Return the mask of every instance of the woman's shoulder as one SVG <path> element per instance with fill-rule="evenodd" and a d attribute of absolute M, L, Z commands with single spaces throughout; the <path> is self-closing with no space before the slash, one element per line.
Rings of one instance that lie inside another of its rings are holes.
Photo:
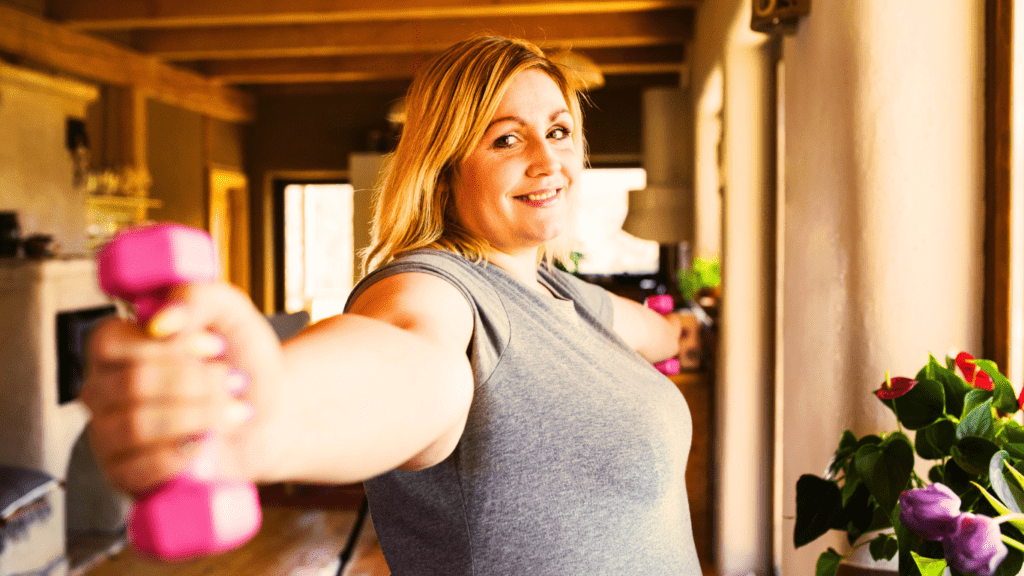
<path fill-rule="evenodd" d="M 370 272 L 355 286 L 349 298 L 350 302 L 368 287 L 384 279 L 398 274 L 413 273 L 423 273 L 438 277 L 451 283 L 471 302 L 488 299 L 493 289 L 480 270 L 480 265 L 457 253 L 448 250 L 433 248 L 418 248 L 400 254 L 390 261 Z"/>
<path fill-rule="evenodd" d="M 546 278 L 551 285 L 562 294 L 560 295 L 588 307 L 603 322 L 610 325 L 612 318 L 612 305 L 610 295 L 604 288 L 591 283 L 563 270 L 542 266 L 539 271 L 541 277 Z"/>
<path fill-rule="evenodd" d="M 411 250 L 397 254 L 394 259 L 380 268 L 413 264 L 417 264 L 447 268 L 453 267 L 471 269 L 479 264 L 472 261 L 465 256 L 456 252 L 440 248 L 425 247 Z"/>

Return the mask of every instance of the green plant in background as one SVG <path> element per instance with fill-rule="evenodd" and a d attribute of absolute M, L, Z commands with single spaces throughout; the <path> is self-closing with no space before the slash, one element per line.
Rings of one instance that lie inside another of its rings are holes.
<path fill-rule="evenodd" d="M 556 260 L 555 263 L 556 268 L 569 273 L 577 275 L 579 274 L 579 264 L 581 260 L 585 259 L 585 256 L 581 253 L 576 251 L 572 251 L 569 256 L 572 268 L 567 267 L 561 260 Z"/>
<path fill-rule="evenodd" d="M 914 378 L 887 376 L 874 395 L 895 414 L 897 430 L 857 437 L 847 429 L 823 478 L 808 473 L 799 478 L 796 488 L 795 547 L 806 545 L 832 529 L 845 532 L 851 546 L 866 533 L 892 528 L 868 541 L 874 560 L 899 556 L 900 576 L 938 576 L 943 575 L 1006 576 L 1020 574 L 1024 556 L 1024 427 L 1013 418 L 1024 401 L 1024 395 L 1016 397 L 1012 385 L 993 363 L 962 352 L 940 364 L 933 356 Z M 831 547 L 819 556 L 815 576 L 835 576 L 843 556 Z M 931 463 L 926 478 L 921 478 L 915 471 L 920 460 Z M 915 431 L 913 441 L 904 431 Z"/>
<path fill-rule="evenodd" d="M 721 280 L 721 271 L 719 258 L 710 259 L 695 258 L 691 267 L 685 270 L 679 270 L 678 275 L 679 290 L 683 298 L 687 300 L 694 300 L 696 296 L 702 289 L 719 287 Z"/>

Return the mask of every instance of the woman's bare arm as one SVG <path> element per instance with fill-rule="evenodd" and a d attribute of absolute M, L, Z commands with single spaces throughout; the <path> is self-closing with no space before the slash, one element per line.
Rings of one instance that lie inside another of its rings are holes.
<path fill-rule="evenodd" d="M 90 338 L 87 374 L 81 397 L 91 412 L 90 437 L 100 465 L 115 485 L 130 493 L 141 493 L 181 473 L 192 463 L 200 444 L 189 441 L 213 431 L 222 440 L 218 475 L 268 482 L 288 480 L 339 483 L 359 481 L 398 467 L 417 468 L 436 463 L 449 454 L 462 431 L 472 397 L 472 379 L 466 353 L 473 325 L 472 311 L 462 294 L 447 282 L 425 274 L 399 274 L 373 285 L 356 301 L 353 312 L 317 323 L 281 347 L 266 321 L 245 294 L 224 283 L 186 285 L 174 292 L 174 305 L 144 329 L 123 321 L 105 321 Z M 232 369 L 248 374 L 248 389 L 233 397 L 227 376 Z M 246 402 L 254 408 L 254 417 L 246 419 Z"/>
<path fill-rule="evenodd" d="M 678 355 L 682 324 L 675 315 L 662 316 L 650 309 L 634 301 L 610 293 L 613 307 L 613 330 L 648 361 L 656 362 Z"/>
<path fill-rule="evenodd" d="M 418 469 L 438 463 L 452 452 L 466 421 L 473 390 L 472 377 L 466 353 L 473 327 L 472 311 L 463 295 L 449 283 L 430 274 L 410 273 L 391 276 L 369 287 L 351 307 L 350 313 L 321 321 L 285 344 L 285 363 L 290 385 L 264 435 L 279 445 L 289 464 L 284 476 L 310 481 L 343 482 L 362 480 L 395 468 Z"/>

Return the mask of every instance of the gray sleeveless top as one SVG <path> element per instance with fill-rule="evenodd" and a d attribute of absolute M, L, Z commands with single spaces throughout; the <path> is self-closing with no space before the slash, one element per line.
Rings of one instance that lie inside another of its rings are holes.
<path fill-rule="evenodd" d="M 350 303 L 370 284 L 397 273 L 420 272 L 442 277 L 462 292 L 474 311 L 474 331 L 468 352 L 476 385 L 466 428 L 454 452 L 441 464 L 416 472 L 392 471 L 364 482 L 373 520 L 385 558 L 394 576 L 587 575 L 700 576 L 700 570 L 693 541 L 684 477 L 692 426 L 688 409 L 678 389 L 611 331 L 612 307 L 607 292 L 565 273 L 539 268 L 537 277 L 557 298 L 536 293 L 494 264 L 475 264 L 452 252 L 424 249 L 408 253 L 369 275 L 352 292 Z"/>

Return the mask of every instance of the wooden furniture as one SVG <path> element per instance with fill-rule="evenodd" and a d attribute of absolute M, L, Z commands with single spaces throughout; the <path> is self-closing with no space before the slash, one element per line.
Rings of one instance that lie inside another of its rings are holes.
<path fill-rule="evenodd" d="M 714 556 L 713 528 L 715 492 L 713 461 L 714 413 L 713 384 L 709 371 L 680 372 L 669 377 L 682 393 L 689 407 L 693 424 L 693 432 L 691 448 L 687 464 L 686 481 L 694 539 L 702 569 L 706 573 L 713 573 Z"/>

